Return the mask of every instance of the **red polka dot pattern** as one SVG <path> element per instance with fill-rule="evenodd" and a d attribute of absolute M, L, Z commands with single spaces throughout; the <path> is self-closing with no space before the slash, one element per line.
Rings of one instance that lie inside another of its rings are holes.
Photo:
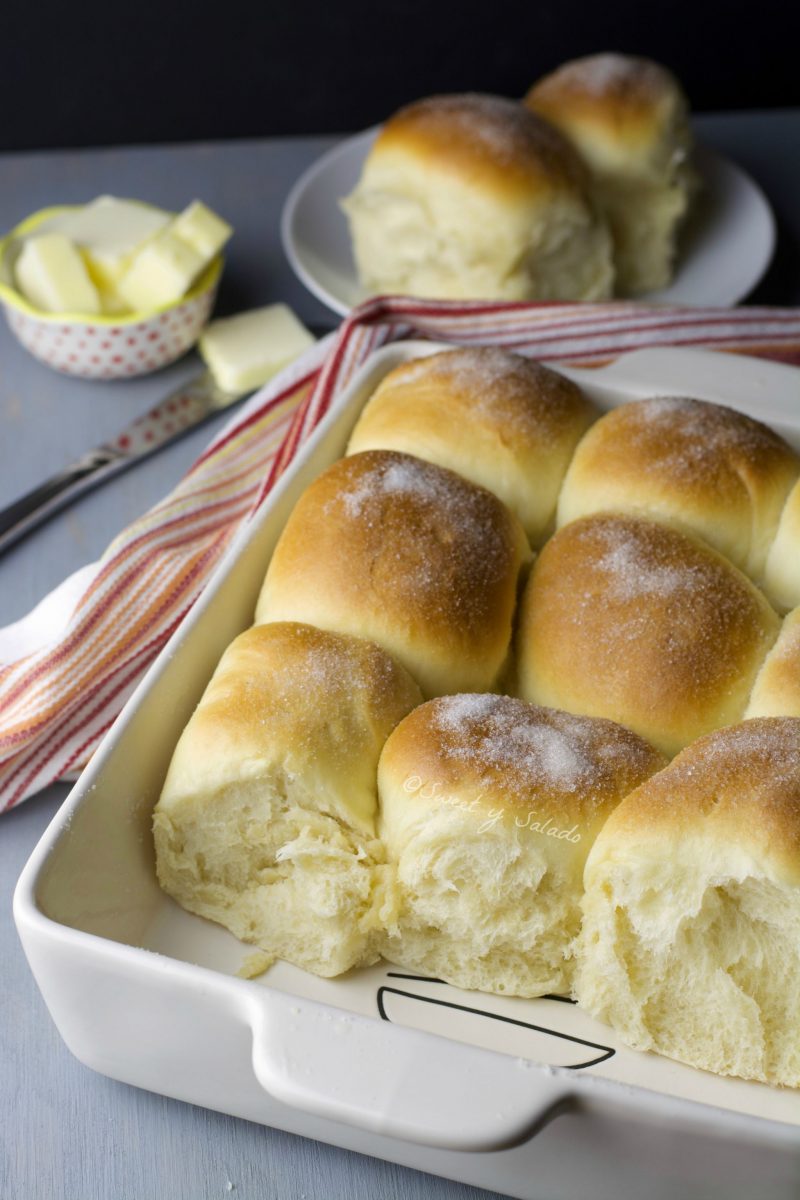
<path fill-rule="evenodd" d="M 198 296 L 152 317 L 111 327 L 98 327 L 83 321 L 61 324 L 31 316 L 4 305 L 9 326 L 22 344 L 38 359 L 58 371 L 88 379 L 128 378 L 152 372 L 173 362 L 194 345 L 211 312 L 216 294 L 216 285 Z"/>

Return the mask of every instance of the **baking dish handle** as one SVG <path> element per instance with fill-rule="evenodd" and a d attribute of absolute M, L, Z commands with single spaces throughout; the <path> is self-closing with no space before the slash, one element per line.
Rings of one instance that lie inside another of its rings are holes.
<path fill-rule="evenodd" d="M 310 1113 L 373 1132 L 447 1150 L 494 1151 L 524 1141 L 567 1106 L 572 1092 L 568 1073 L 515 1058 L 274 992 L 259 997 L 252 1014 L 254 1071 L 261 1086 L 275 1099 Z"/>

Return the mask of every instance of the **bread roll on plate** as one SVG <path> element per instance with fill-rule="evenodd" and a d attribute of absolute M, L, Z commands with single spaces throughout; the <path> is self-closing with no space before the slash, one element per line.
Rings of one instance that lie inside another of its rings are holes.
<path fill-rule="evenodd" d="M 765 589 L 776 605 L 782 609 L 795 608 L 800 602 L 800 479 L 789 494 L 780 519 L 775 537 L 768 554 L 765 573 Z"/>
<path fill-rule="evenodd" d="M 273 555 L 257 605 L 258 622 L 294 619 L 378 642 L 409 670 L 427 696 L 464 690 L 490 690 L 497 685 L 509 655 L 512 621 L 521 566 L 530 559 L 530 551 L 520 523 L 495 496 L 452 472 L 409 455 L 373 450 L 334 462 L 302 495 L 287 523 Z"/>
<path fill-rule="evenodd" d="M 522 601 L 518 638 L 519 692 L 525 699 L 573 712 L 607 717 L 631 728 L 670 756 L 704 733 L 742 718 L 755 677 L 779 632 L 780 620 L 758 589 L 726 559 L 697 539 L 656 522 L 612 514 L 598 514 L 567 524 L 545 545 L 531 573 Z"/>
<path fill-rule="evenodd" d="M 769 653 L 756 679 L 744 717 L 792 716 L 800 718 L 800 608 L 796 608 L 785 618 L 777 641 Z"/>
<path fill-rule="evenodd" d="M 610 234 L 590 195 L 588 173 L 568 141 L 552 126 L 515 101 L 491 95 L 462 94 L 430 97 L 401 109 L 383 127 L 367 157 L 358 185 L 342 205 L 349 219 L 358 274 L 363 286 L 371 293 L 396 293 L 445 298 L 596 300 L 610 296 L 613 280 Z"/>
<path fill-rule="evenodd" d="M 472 694 L 447 697 L 428 702 L 404 718 L 387 741 L 379 765 L 380 831 L 390 859 L 397 865 L 398 923 L 383 943 L 383 955 L 392 961 L 466 988 L 524 996 L 569 990 L 572 972 L 570 948 L 579 927 L 583 865 L 595 836 L 619 800 L 667 761 L 639 737 L 614 723 L 538 708 L 505 696 Z"/>
<path fill-rule="evenodd" d="M 559 500 L 557 522 L 559 526 L 593 512 L 616 510 L 656 518 L 699 535 L 757 582 L 763 577 L 766 560 L 788 494 L 800 474 L 800 459 L 790 446 L 764 424 L 726 406 L 684 397 L 659 397 L 626 403 L 606 413 L 584 436 L 571 462 Z"/>
<path fill-rule="evenodd" d="M 240 635 L 227 649 L 176 748 L 154 816 L 157 873 L 162 887 L 188 910 L 224 925 L 243 941 L 255 944 L 270 958 L 281 958 L 328 977 L 377 958 L 377 930 L 394 916 L 391 879 L 375 829 L 377 761 L 384 742 L 398 721 L 422 700 L 411 677 L 382 650 L 368 642 L 291 623 L 257 626 Z"/>
<path fill-rule="evenodd" d="M 386 375 L 367 404 L 351 436 L 348 454 L 377 448 L 407 452 L 450 469 L 495 493 L 519 519 L 532 545 L 539 546 L 553 524 L 556 502 L 566 469 L 579 438 L 598 413 L 575 383 L 534 361 L 494 346 L 453 350 L 401 364 Z"/>
<path fill-rule="evenodd" d="M 674 75 L 652 60 L 607 52 L 570 61 L 536 83 L 524 99 L 528 107 L 554 124 L 571 141 L 592 172 L 598 202 L 608 218 L 613 235 L 617 295 L 632 295 L 665 287 L 671 281 L 676 251 L 676 235 L 698 183 L 690 158 L 693 145 L 686 99 Z"/>
<path fill-rule="evenodd" d="M 683 751 L 670 766 L 643 784 L 614 810 L 590 851 L 585 872 L 584 920 L 575 975 L 578 1002 L 595 1016 L 611 1025 L 625 1042 L 639 1050 L 654 1050 L 701 1069 L 782 1085 L 800 1087 L 800 719 L 751 720 L 704 737 Z"/>

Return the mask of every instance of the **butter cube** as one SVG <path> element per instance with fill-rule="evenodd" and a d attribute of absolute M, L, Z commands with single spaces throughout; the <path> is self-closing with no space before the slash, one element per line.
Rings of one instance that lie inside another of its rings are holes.
<path fill-rule="evenodd" d="M 210 322 L 200 339 L 199 348 L 219 387 L 230 392 L 242 392 L 256 389 L 316 341 L 286 304 L 276 304 Z"/>
<path fill-rule="evenodd" d="M 47 222 L 46 230 L 62 233 L 75 243 L 81 252 L 92 280 L 101 291 L 106 290 L 113 296 L 118 282 L 130 266 L 134 252 L 168 225 L 172 218 L 169 213 L 140 203 L 104 195 L 77 210 L 55 216 Z M 120 304 L 117 296 L 110 302 Z"/>
<path fill-rule="evenodd" d="M 122 298 L 115 287 L 111 286 L 102 286 L 98 288 L 100 300 L 101 310 L 104 315 L 123 315 L 131 313 L 130 305 Z"/>
<path fill-rule="evenodd" d="M 54 313 L 99 314 L 101 309 L 98 293 L 90 278 L 85 265 L 76 247 L 63 233 L 46 233 L 25 240 L 15 266 L 15 279 L 18 289 L 27 300 L 41 310 Z"/>
<path fill-rule="evenodd" d="M 218 253 L 234 232 L 231 226 L 201 202 L 195 200 L 172 223 L 171 232 L 185 241 L 209 261 Z"/>
<path fill-rule="evenodd" d="M 203 204 L 196 201 L 135 253 L 127 270 L 118 281 L 113 291 L 135 311 L 145 312 L 176 301 L 186 293 L 232 234 L 232 228 Z"/>
<path fill-rule="evenodd" d="M 147 243 L 135 256 L 131 265 L 117 286 L 117 292 L 133 311 L 146 312 L 176 301 L 185 294 L 208 262 L 201 254 L 181 238 L 174 235 L 170 226 Z"/>

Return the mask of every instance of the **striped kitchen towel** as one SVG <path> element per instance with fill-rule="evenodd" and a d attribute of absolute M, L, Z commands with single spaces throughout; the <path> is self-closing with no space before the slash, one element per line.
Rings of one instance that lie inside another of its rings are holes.
<path fill-rule="evenodd" d="M 687 309 L 620 303 L 586 305 L 564 304 L 429 302 L 396 297 L 372 299 L 353 312 L 336 333 L 315 346 L 256 395 L 221 432 L 170 495 L 119 535 L 100 560 L 65 583 L 27 618 L 0 633 L 0 812 L 8 809 L 55 780 L 75 774 L 89 758 L 146 669 L 198 599 L 236 530 L 253 516 L 323 415 L 334 405 L 354 373 L 381 345 L 400 338 L 419 337 L 465 345 L 494 344 L 552 362 L 597 365 L 635 348 L 671 345 L 707 347 L 756 355 L 800 366 L 800 310 L 767 308 Z"/>

